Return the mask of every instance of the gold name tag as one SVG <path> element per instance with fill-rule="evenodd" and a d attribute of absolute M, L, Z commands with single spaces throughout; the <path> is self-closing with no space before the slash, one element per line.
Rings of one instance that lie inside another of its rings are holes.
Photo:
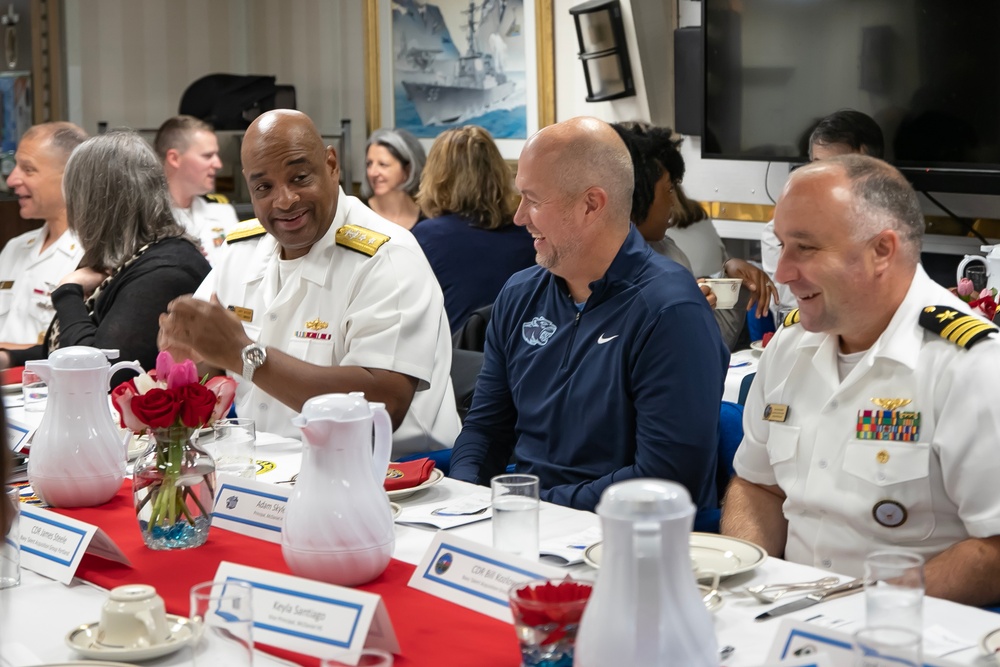
<path fill-rule="evenodd" d="M 788 409 L 788 405 L 778 404 L 769 404 L 764 408 L 763 418 L 764 420 L 774 422 L 785 422 L 787 417 Z"/>
<path fill-rule="evenodd" d="M 248 308 L 241 307 L 235 306 L 229 306 L 228 309 L 236 314 L 236 315 L 241 321 L 248 322 L 252 322 L 253 316 L 253 310 Z"/>
<path fill-rule="evenodd" d="M 11 289 L 14 285 L 14 281 L 0 281 L 0 290 L 2 290 Z"/>

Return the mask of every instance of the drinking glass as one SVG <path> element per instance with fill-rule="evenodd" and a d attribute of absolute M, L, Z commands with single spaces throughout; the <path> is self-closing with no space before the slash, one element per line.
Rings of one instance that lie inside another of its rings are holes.
<path fill-rule="evenodd" d="M 0 589 L 4 589 L 18 586 L 20 582 L 20 548 L 19 527 L 20 505 L 20 489 L 6 486 L 5 497 L 0 498 L 0 502 L 9 502 L 13 508 L 13 520 L 10 528 L 0 544 Z"/>
<path fill-rule="evenodd" d="M 567 578 L 560 580 L 536 580 L 513 585 L 509 592 L 509 603 L 522 655 L 522 667 L 570 667 L 573 663 L 576 635 L 584 611 L 592 591 L 592 583 Z"/>
<path fill-rule="evenodd" d="M 866 625 L 870 627 L 883 626 L 905 628 L 919 632 L 923 629 L 922 608 L 925 589 L 924 580 L 924 559 L 918 554 L 897 550 L 882 550 L 869 553 L 865 561 L 865 577 Z"/>
<path fill-rule="evenodd" d="M 966 267 L 965 272 L 965 276 L 971 280 L 973 284 L 973 288 L 977 291 L 982 291 L 987 286 L 987 273 L 986 266 L 982 264 L 976 263 Z"/>
<path fill-rule="evenodd" d="M 904 628 L 875 626 L 863 629 L 854 634 L 855 658 L 855 667 L 922 667 L 922 638 L 919 632 Z"/>
<path fill-rule="evenodd" d="M 35 372 L 27 369 L 22 372 L 22 395 L 24 406 L 24 410 L 28 412 L 44 412 L 47 401 L 48 391 L 47 383 Z"/>
<path fill-rule="evenodd" d="M 213 425 L 214 439 L 211 443 L 207 443 L 205 448 L 215 460 L 217 473 L 224 473 L 250 479 L 255 478 L 257 468 L 255 460 L 255 424 L 253 419 L 245 418 L 221 419 Z"/>
<path fill-rule="evenodd" d="M 192 663 L 197 667 L 208 667 L 253 665 L 253 646 L 252 631 L 253 621 L 252 598 L 252 585 L 247 582 L 228 580 L 206 582 L 192 586 L 190 594 L 190 617 L 201 637 L 192 652 Z"/>
<path fill-rule="evenodd" d="M 491 481 L 492 503 L 493 548 L 532 560 L 537 560 L 539 556 L 539 479 L 536 475 L 518 474 L 507 474 L 493 477 Z"/>

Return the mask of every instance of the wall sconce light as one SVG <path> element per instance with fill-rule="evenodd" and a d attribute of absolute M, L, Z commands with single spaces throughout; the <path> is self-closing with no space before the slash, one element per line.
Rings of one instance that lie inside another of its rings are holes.
<path fill-rule="evenodd" d="M 586 102 L 606 101 L 636 95 L 625 38 L 624 28 L 619 0 L 591 0 L 568 10 L 574 19 L 579 45 L 579 57 L 583 64 L 588 94 Z"/>

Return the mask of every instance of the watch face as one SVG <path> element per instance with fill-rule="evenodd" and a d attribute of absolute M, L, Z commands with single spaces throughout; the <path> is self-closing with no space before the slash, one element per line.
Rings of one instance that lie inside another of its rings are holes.
<path fill-rule="evenodd" d="M 256 367 L 261 365 L 265 360 L 265 350 L 257 345 L 246 350 L 243 356 L 245 362 L 253 365 Z"/>

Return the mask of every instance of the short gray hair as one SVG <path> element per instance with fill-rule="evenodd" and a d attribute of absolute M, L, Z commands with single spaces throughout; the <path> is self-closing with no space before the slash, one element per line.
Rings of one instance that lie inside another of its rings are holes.
<path fill-rule="evenodd" d="M 145 245 L 165 238 L 185 236 L 185 230 L 174 219 L 162 166 L 154 151 L 144 139 L 131 130 L 115 130 L 86 140 L 74 151 L 66 165 L 63 181 L 63 188 L 69 227 L 76 232 L 84 249 L 81 266 L 101 270 L 116 269 Z"/>
<path fill-rule="evenodd" d="M 919 263 L 925 224 L 924 216 L 917 195 L 907 180 L 896 168 L 877 158 L 858 154 L 851 154 L 831 158 L 823 162 L 840 164 L 851 184 L 854 239 L 866 240 L 887 229 L 893 229 L 898 233 L 910 258 Z"/>
<path fill-rule="evenodd" d="M 372 145 L 378 145 L 385 148 L 409 170 L 408 178 L 398 187 L 412 197 L 417 193 L 426 159 L 425 151 L 417 138 L 405 130 L 381 128 L 373 132 L 366 143 L 365 156 Z M 366 199 L 374 195 L 366 174 L 361 183 L 361 194 Z"/>

